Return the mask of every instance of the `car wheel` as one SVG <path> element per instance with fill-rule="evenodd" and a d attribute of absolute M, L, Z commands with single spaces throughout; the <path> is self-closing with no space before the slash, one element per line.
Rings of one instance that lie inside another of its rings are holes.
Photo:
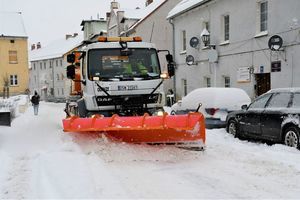
<path fill-rule="evenodd" d="M 230 120 L 228 124 L 228 133 L 233 135 L 234 137 L 238 137 L 237 130 L 237 122 L 234 120 Z"/>
<path fill-rule="evenodd" d="M 176 115 L 176 113 L 173 109 L 170 114 L 172 115 Z"/>
<path fill-rule="evenodd" d="M 288 146 L 300 149 L 299 133 L 299 129 L 295 127 L 290 127 L 286 129 L 284 135 L 284 144 Z"/>

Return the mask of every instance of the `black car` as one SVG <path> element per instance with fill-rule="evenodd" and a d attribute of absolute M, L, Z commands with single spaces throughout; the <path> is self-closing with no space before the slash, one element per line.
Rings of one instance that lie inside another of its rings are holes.
<path fill-rule="evenodd" d="M 273 89 L 266 93 L 260 96 L 248 106 L 243 106 L 242 110 L 233 112 L 228 115 L 226 120 L 227 124 L 226 129 L 228 132 L 236 137 L 240 137 L 258 139 L 269 141 L 277 143 L 282 143 L 286 145 L 300 149 L 299 132 L 300 134 L 300 88 L 284 88 L 280 89 Z"/>

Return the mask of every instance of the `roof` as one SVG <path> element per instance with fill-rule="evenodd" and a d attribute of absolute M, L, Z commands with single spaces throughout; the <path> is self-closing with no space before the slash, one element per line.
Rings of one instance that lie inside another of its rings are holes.
<path fill-rule="evenodd" d="M 83 36 L 81 35 L 77 35 L 79 36 L 69 38 L 69 39 L 64 38 L 60 39 L 57 40 L 44 47 L 30 51 L 30 62 L 35 61 L 49 59 L 61 57 L 66 53 L 75 48 L 81 44 L 83 40 Z"/>
<path fill-rule="evenodd" d="M 139 9 L 142 11 L 142 15 L 139 20 L 139 21 L 134 24 L 128 31 L 135 28 L 137 26 L 143 21 L 150 15 L 155 11 L 162 5 L 166 2 L 168 1 L 166 0 L 158 0 L 154 1 L 146 7 L 143 9 Z"/>
<path fill-rule="evenodd" d="M 23 15 L 19 12 L 0 12 L 0 37 L 6 36 L 17 37 L 27 37 L 27 35 L 24 24 L 22 16 Z"/>
<path fill-rule="evenodd" d="M 176 17 L 177 16 L 188 11 L 204 4 L 212 0 L 183 0 L 175 6 L 168 14 L 167 19 Z"/>
<path fill-rule="evenodd" d="M 292 92 L 292 93 L 296 92 L 300 92 L 300 87 L 293 87 L 289 88 L 277 88 L 269 90 L 268 93 L 281 92 Z"/>

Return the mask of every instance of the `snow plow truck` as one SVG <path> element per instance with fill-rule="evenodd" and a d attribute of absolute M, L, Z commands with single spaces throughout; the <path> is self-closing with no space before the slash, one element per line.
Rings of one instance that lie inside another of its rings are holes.
<path fill-rule="evenodd" d="M 173 144 L 186 147 L 196 147 L 203 148 L 205 143 L 205 127 L 204 118 L 202 114 L 198 112 L 181 115 L 168 115 L 163 109 L 165 102 L 165 96 L 162 86 L 164 80 L 173 76 L 175 71 L 173 58 L 168 50 L 157 50 L 154 44 L 145 42 L 139 37 L 104 37 L 100 36 L 96 41 L 87 42 L 80 50 L 72 52 L 67 56 L 67 60 L 70 64 L 67 68 L 67 77 L 72 81 L 72 91 L 69 100 L 67 100 L 65 109 L 66 117 L 63 121 L 63 127 L 65 132 L 81 132 L 86 133 L 97 132 L 105 135 L 109 138 L 115 140 L 130 143 L 165 144 Z M 162 73 L 158 56 L 160 52 L 165 53 L 168 64 L 166 73 Z"/>

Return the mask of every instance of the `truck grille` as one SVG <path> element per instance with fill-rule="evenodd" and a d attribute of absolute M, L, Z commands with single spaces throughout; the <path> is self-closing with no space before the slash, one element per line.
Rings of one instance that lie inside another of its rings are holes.
<path fill-rule="evenodd" d="M 127 106 L 134 105 L 139 105 L 148 104 L 157 103 L 159 98 L 159 94 L 154 94 L 150 95 L 141 95 L 115 96 L 98 96 L 96 97 L 96 101 L 98 106 L 120 105 L 129 105 Z"/>

